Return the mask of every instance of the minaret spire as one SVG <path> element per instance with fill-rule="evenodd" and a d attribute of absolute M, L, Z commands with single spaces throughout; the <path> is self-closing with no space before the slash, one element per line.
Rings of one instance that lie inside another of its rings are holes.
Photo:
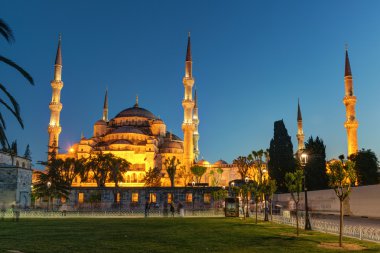
<path fill-rule="evenodd" d="M 192 88 L 194 84 L 194 80 L 192 76 L 192 66 L 191 47 L 191 43 L 190 34 L 189 32 L 188 39 L 186 56 L 185 69 L 185 75 L 183 79 L 183 83 L 185 91 L 184 94 L 184 98 L 182 102 L 182 105 L 184 109 L 184 120 L 182 125 L 182 129 L 184 134 L 184 149 L 183 158 L 185 167 L 189 171 L 194 161 L 194 142 L 193 136 L 195 128 L 193 121 L 193 110 L 195 104 L 192 97 Z"/>
<path fill-rule="evenodd" d="M 50 111 L 51 111 L 49 124 L 48 128 L 49 138 L 49 153 L 55 148 L 59 147 L 59 134 L 61 133 L 60 118 L 60 113 L 62 109 L 62 104 L 60 101 L 60 94 L 63 87 L 62 76 L 62 65 L 61 42 L 61 35 L 59 35 L 58 47 L 57 50 L 54 68 L 54 79 L 51 83 L 52 89 L 52 98 L 49 107 Z M 58 149 L 57 150 L 58 153 Z"/>
<path fill-rule="evenodd" d="M 139 107 L 139 103 L 138 105 L 139 99 L 137 94 L 136 96 L 135 103 L 134 107 Z"/>
<path fill-rule="evenodd" d="M 348 53 L 348 49 L 346 46 L 345 55 L 345 74 L 344 78 L 345 86 L 345 96 L 343 102 L 346 108 L 346 120 L 344 126 L 347 132 L 348 156 L 354 154 L 358 151 L 357 134 L 358 122 L 356 119 L 355 104 L 356 106 L 356 96 L 354 96 L 352 75 L 349 58 Z"/>
<path fill-rule="evenodd" d="M 301 110 L 300 105 L 299 99 L 298 98 L 298 102 L 297 119 L 297 127 L 298 129 L 296 137 L 297 137 L 298 143 L 298 147 L 297 152 L 298 156 L 300 156 L 302 152 L 305 148 L 304 141 L 304 137 L 303 126 Z"/>
<path fill-rule="evenodd" d="M 198 109 L 198 105 L 197 100 L 198 102 L 197 95 L 197 91 L 195 87 L 194 94 L 194 104 L 193 115 L 194 131 L 193 135 L 194 151 L 194 159 L 197 161 L 199 157 L 200 152 L 199 151 L 199 144 L 198 146 L 199 138 L 199 134 L 198 130 L 199 122 Z"/>
<path fill-rule="evenodd" d="M 106 122 L 108 122 L 108 89 L 106 89 L 104 101 L 103 111 L 103 115 L 102 120 Z"/>

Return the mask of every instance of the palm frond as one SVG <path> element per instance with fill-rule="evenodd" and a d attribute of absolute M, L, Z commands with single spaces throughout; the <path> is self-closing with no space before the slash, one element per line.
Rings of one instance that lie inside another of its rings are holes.
<path fill-rule="evenodd" d="M 15 41 L 14 34 L 13 36 L 13 31 L 11 29 L 3 19 L 0 19 L 0 34 L 5 38 L 7 42 L 11 44 L 12 43 Z"/>
<path fill-rule="evenodd" d="M 1 112 L 0 113 L 0 126 L 2 126 L 5 130 L 6 128 L 6 124 Z"/>
<path fill-rule="evenodd" d="M 2 146 L 3 147 L 9 149 L 9 143 L 5 134 L 5 131 L 3 127 L 1 125 L 0 127 L 0 143 Z"/>
<path fill-rule="evenodd" d="M 0 103 L 2 104 L 15 116 L 22 128 L 24 128 L 23 122 L 21 117 L 19 104 L 18 103 L 14 97 L 6 90 L 5 86 L 0 83 L 0 90 L 4 92 L 11 102 L 13 107 L 13 109 L 2 99 L 0 97 Z"/>
<path fill-rule="evenodd" d="M 34 81 L 30 74 L 21 67 L 11 60 L 5 57 L 0 55 L 0 62 L 2 62 L 14 68 L 20 73 L 28 80 L 30 84 L 34 85 Z"/>

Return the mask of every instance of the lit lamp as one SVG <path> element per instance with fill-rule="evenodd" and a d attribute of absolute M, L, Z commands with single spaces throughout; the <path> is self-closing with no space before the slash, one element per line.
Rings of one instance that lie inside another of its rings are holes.
<path fill-rule="evenodd" d="M 47 209 L 49 212 L 50 202 L 50 197 L 51 193 L 50 195 L 50 189 L 52 184 L 49 180 L 47 183 L 48 193 L 48 205 Z"/>
<path fill-rule="evenodd" d="M 308 161 L 308 154 L 303 152 L 300 156 L 300 163 L 303 169 L 304 175 L 304 184 L 305 202 L 305 230 L 311 230 L 311 225 L 309 217 L 308 208 L 308 198 L 307 194 L 306 177 L 306 171 L 305 167 Z"/>

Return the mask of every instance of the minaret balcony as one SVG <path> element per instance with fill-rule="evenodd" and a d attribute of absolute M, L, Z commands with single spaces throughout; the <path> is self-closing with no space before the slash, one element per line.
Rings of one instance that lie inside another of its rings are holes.
<path fill-rule="evenodd" d="M 52 82 L 51 80 L 51 84 L 52 88 L 57 89 L 62 89 L 63 87 L 63 82 L 60 80 L 53 80 Z"/>
<path fill-rule="evenodd" d="M 49 109 L 52 111 L 61 111 L 62 107 L 62 104 L 59 102 L 51 102 L 49 105 Z"/>

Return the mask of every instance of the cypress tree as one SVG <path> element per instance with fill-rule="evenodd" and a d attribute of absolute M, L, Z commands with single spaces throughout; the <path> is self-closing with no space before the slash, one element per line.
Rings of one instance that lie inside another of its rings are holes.
<path fill-rule="evenodd" d="M 276 180 L 278 187 L 278 192 L 286 192 L 287 188 L 285 182 L 285 174 L 289 172 L 294 172 L 297 166 L 296 160 L 293 155 L 293 146 L 291 141 L 291 137 L 289 136 L 286 128 L 282 119 L 274 122 L 274 137 L 270 142 L 269 155 L 270 159 L 268 164 L 269 170 L 269 174 L 272 179 Z"/>
<path fill-rule="evenodd" d="M 306 185 L 308 190 L 319 190 L 328 188 L 328 178 L 326 172 L 326 152 L 325 154 L 326 147 L 322 139 L 317 136 L 314 140 L 311 136 L 305 144 L 305 151 L 308 155 L 308 159 L 307 163 L 305 167 L 306 177 Z"/>

